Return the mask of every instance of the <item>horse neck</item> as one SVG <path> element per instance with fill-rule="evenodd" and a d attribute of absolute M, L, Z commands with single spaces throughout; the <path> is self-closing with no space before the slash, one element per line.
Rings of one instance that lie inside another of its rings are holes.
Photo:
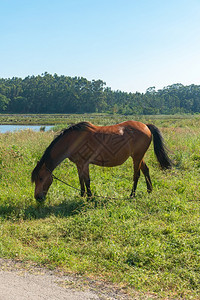
<path fill-rule="evenodd" d="M 55 143 L 51 150 L 50 155 L 49 162 L 50 166 L 50 170 L 52 171 L 65 159 L 69 156 L 69 152 L 68 150 L 70 143 L 70 139 L 68 134 L 65 134 L 59 139 L 57 143 Z"/>

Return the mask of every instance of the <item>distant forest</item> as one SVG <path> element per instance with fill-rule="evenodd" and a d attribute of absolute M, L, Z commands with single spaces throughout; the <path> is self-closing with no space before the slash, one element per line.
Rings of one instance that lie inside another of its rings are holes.
<path fill-rule="evenodd" d="M 88 81 L 86 78 L 78 77 L 58 76 L 57 74 L 52 75 L 48 73 L 45 73 L 37 76 L 29 76 L 23 79 L 16 77 L 6 79 L 0 78 L 0 113 L 20 113 L 24 114 L 29 113 L 94 113 L 92 112 L 105 113 L 136 114 L 165 114 L 188 113 L 200 113 L 200 86 L 194 84 L 187 86 L 177 83 L 156 91 L 154 87 L 148 88 L 145 93 L 130 93 L 119 91 L 113 91 L 101 80 L 96 80 Z"/>

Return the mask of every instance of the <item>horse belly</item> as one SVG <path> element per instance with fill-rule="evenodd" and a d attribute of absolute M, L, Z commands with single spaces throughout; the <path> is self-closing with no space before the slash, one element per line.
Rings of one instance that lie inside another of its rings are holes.
<path fill-rule="evenodd" d="M 117 166 L 122 164 L 127 160 L 130 155 L 129 151 L 125 151 L 109 152 L 102 149 L 101 151 L 97 151 L 94 155 L 95 156 L 91 157 L 90 163 L 93 164 L 100 166 L 106 167 L 110 167 Z"/>
<path fill-rule="evenodd" d="M 91 161 L 91 165 L 92 164 L 104 167 L 111 167 L 118 166 L 122 164 L 127 160 L 129 156 L 125 157 L 127 158 L 120 159 L 106 160 L 95 160 Z"/>

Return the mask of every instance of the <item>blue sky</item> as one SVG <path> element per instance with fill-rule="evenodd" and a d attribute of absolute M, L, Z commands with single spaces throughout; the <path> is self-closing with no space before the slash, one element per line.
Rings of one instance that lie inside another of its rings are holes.
<path fill-rule="evenodd" d="M 114 90 L 120 90 L 128 92 L 145 92 L 147 88 L 154 86 L 158 89 L 176 83 L 181 83 L 185 85 L 194 84 L 200 85 L 200 0 L 194 0 L 131 0 L 49 0 L 0 0 L 0 78 L 23 77 L 30 75 L 37 75 L 47 72 L 53 74 L 84 77 L 89 80 L 96 79 L 101 79 L 106 82 L 106 86 L 110 87 Z"/>

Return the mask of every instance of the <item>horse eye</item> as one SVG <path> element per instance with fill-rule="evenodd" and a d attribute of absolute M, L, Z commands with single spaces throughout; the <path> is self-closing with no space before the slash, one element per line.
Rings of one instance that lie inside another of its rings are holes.
<path fill-rule="evenodd" d="M 43 178 L 41 177 L 39 177 L 39 181 L 42 182 L 43 180 Z"/>

